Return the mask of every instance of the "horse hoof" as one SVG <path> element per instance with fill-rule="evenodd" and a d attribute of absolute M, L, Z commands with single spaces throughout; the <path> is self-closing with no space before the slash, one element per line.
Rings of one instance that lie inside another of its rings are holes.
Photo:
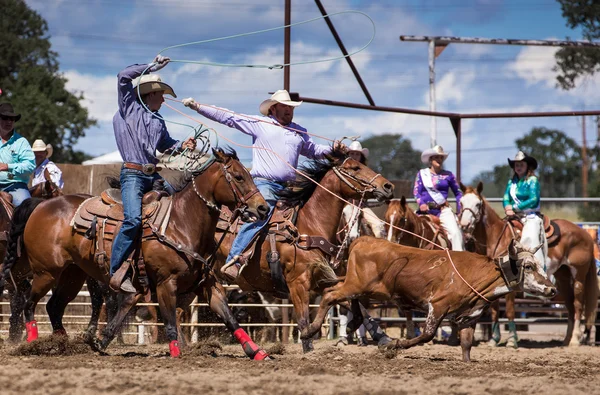
<path fill-rule="evenodd" d="M 506 344 L 506 348 L 509 348 L 518 349 L 518 341 L 513 338 L 509 338 Z"/>
<path fill-rule="evenodd" d="M 303 352 L 306 353 L 314 351 L 314 347 L 313 344 L 312 339 L 305 339 L 307 340 L 302 340 L 302 344 Z"/>
<path fill-rule="evenodd" d="M 273 358 L 268 355 L 267 352 L 261 349 L 254 355 L 253 360 L 259 361 L 266 360 L 273 360 Z"/>
<path fill-rule="evenodd" d="M 53 332 L 54 337 L 55 336 L 61 336 L 68 337 L 66 330 L 63 328 L 55 330 Z"/>
<path fill-rule="evenodd" d="M 338 347 L 344 347 L 348 345 L 348 339 L 345 337 L 340 337 L 337 342 L 336 345 Z"/>
<path fill-rule="evenodd" d="M 392 346 L 394 345 L 394 341 L 388 336 L 383 336 L 378 342 L 378 346 L 380 349 L 384 348 L 388 348 L 391 344 Z"/>
<path fill-rule="evenodd" d="M 497 347 L 499 343 L 499 339 L 498 341 L 494 339 L 490 339 L 487 343 L 488 346 L 491 347 Z"/>
<path fill-rule="evenodd" d="M 179 344 L 177 340 L 170 341 L 169 348 L 171 358 L 179 358 L 181 354 L 181 352 L 179 348 Z"/>

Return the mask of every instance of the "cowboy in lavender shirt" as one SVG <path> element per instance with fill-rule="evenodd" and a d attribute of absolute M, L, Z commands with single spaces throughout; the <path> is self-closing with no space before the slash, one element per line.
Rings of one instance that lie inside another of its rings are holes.
<path fill-rule="evenodd" d="M 262 102 L 258 110 L 265 116 L 246 116 L 225 111 L 219 108 L 204 106 L 195 102 L 193 98 L 184 99 L 183 104 L 209 119 L 238 130 L 252 137 L 253 145 L 253 153 L 251 174 L 259 190 L 271 208 L 268 218 L 264 220 L 244 224 L 233 243 L 226 262 L 220 271 L 227 276 L 235 280 L 240 271 L 240 266 L 247 262 L 239 262 L 244 260 L 242 253 L 254 237 L 268 222 L 277 201 L 275 192 L 284 189 L 287 183 L 294 180 L 296 176 L 294 169 L 298 166 L 299 155 L 314 159 L 321 159 L 332 150 L 330 146 L 315 144 L 306 132 L 304 128 L 297 124 L 292 122 L 295 107 L 299 106 L 301 102 L 292 101 L 287 91 L 279 90 L 268 99 Z M 289 166 L 268 150 L 272 150 L 285 159 L 293 168 Z"/>
<path fill-rule="evenodd" d="M 414 185 L 413 193 L 419 207 L 418 214 L 432 214 L 440 217 L 440 221 L 448 236 L 452 244 L 452 250 L 459 251 L 464 251 L 464 245 L 462 233 L 458 224 L 457 217 L 448 204 L 447 199 L 449 195 L 449 191 L 452 190 L 456 198 L 457 204 L 457 210 L 460 211 L 460 201 L 462 194 L 455 177 L 452 172 L 443 169 L 443 163 L 448 155 L 441 146 L 437 145 L 434 147 L 426 150 L 422 153 L 421 158 L 422 162 L 429 165 L 429 168 L 420 170 L 416 177 Z"/>
<path fill-rule="evenodd" d="M 146 70 L 152 73 L 161 69 L 169 63 L 169 58 L 158 55 L 152 64 L 140 64 L 127 67 L 118 74 L 118 110 L 113 118 L 113 127 L 117 146 L 124 161 L 120 174 L 121 189 L 124 213 L 124 221 L 113 243 L 111 258 L 110 274 L 112 277 L 132 251 L 141 227 L 142 196 L 151 190 L 154 182 L 162 178 L 157 172 L 156 165 L 158 161 L 155 151 L 164 152 L 171 149 L 179 152 L 185 148 L 195 150 L 196 140 L 190 137 L 182 143 L 170 137 L 163 119 L 156 116 L 164 100 L 164 93 L 176 97 L 172 88 L 163 82 L 157 74 L 143 75 L 138 83 L 141 101 L 138 97 L 138 90 L 131 82 Z M 121 284 L 111 284 L 111 288 L 130 293 L 137 292 L 130 279 L 126 278 Z M 167 186 L 167 190 L 172 194 L 173 189 Z"/>

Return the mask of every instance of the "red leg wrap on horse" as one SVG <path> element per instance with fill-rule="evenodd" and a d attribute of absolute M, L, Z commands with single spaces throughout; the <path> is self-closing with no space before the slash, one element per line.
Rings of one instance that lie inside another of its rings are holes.
<path fill-rule="evenodd" d="M 38 339 L 38 333 L 37 322 L 34 320 L 31 321 L 26 323 L 27 341 L 27 342 L 31 342 Z"/>
<path fill-rule="evenodd" d="M 172 340 L 169 345 L 170 355 L 172 358 L 177 358 L 179 357 L 181 353 L 179 348 L 178 341 L 176 340 Z"/>
<path fill-rule="evenodd" d="M 263 360 L 269 357 L 267 353 L 256 345 L 245 331 L 244 329 L 238 328 L 233 334 L 238 341 L 242 346 L 243 349 L 247 356 L 255 360 Z"/>

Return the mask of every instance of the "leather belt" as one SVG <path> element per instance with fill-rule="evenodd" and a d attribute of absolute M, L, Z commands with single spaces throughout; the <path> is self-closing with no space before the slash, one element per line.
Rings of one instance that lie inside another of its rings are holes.
<path fill-rule="evenodd" d="M 162 169 L 161 168 L 153 164 L 143 164 L 143 165 L 135 163 L 127 162 L 126 161 L 123 165 L 124 168 L 136 170 L 143 172 L 146 175 L 152 175 L 158 171 Z"/>

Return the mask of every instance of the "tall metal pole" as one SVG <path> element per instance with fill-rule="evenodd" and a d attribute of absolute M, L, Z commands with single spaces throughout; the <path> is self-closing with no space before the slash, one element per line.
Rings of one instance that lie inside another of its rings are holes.
<path fill-rule="evenodd" d="M 429 43 L 429 102 L 429 108 L 431 112 L 435 112 L 436 108 L 435 81 L 435 40 L 431 40 Z M 430 145 L 431 147 L 435 146 L 437 142 L 436 121 L 436 117 L 431 116 L 430 119 Z"/>
<path fill-rule="evenodd" d="M 581 151 L 582 153 L 582 195 L 584 198 L 588 196 L 587 186 L 588 182 L 588 162 L 587 158 L 586 135 L 586 125 L 585 116 L 582 116 L 582 139 L 583 139 Z M 587 207 L 587 202 L 583 204 Z"/>
<path fill-rule="evenodd" d="M 285 0 L 285 9 L 284 24 L 287 26 L 284 30 L 284 64 L 290 64 L 290 53 L 291 31 L 291 27 L 289 26 L 291 23 L 291 0 Z M 284 67 L 284 89 L 290 92 L 290 65 Z"/>
<path fill-rule="evenodd" d="M 289 64 L 290 62 L 291 27 L 289 26 L 291 23 L 291 0 L 285 0 L 285 9 L 284 24 L 287 26 L 284 30 L 284 64 Z M 290 66 L 284 66 L 284 89 L 290 92 Z M 281 343 L 287 344 L 289 340 L 289 326 L 284 325 L 281 334 Z M 281 311 L 282 313 L 282 324 L 289 324 L 289 312 L 288 307 L 283 307 Z M 283 299 L 282 304 L 288 304 L 288 299 Z"/>

